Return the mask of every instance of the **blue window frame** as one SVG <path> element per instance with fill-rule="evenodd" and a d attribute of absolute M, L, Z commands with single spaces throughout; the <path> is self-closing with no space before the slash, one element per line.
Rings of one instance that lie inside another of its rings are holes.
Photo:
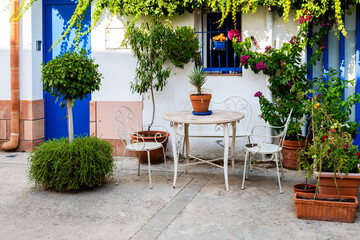
<path fill-rule="evenodd" d="M 236 26 L 232 20 L 231 14 L 227 17 L 223 24 L 219 28 L 222 13 L 216 12 L 209 12 L 211 13 L 202 12 L 201 17 L 201 31 L 197 32 L 200 41 L 202 45 L 201 59 L 202 61 L 198 64 L 203 66 L 205 72 L 212 74 L 240 74 L 242 70 L 239 59 L 234 52 L 232 45 L 232 42 L 227 39 L 221 46 L 216 45 L 215 40 L 214 42 L 212 38 L 222 33 L 227 37 L 227 32 L 232 29 L 238 29 L 241 33 L 241 14 L 237 12 L 236 21 L 237 19 Z"/>

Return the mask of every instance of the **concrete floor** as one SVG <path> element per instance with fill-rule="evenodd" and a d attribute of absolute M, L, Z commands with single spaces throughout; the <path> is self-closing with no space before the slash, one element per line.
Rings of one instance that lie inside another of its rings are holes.
<path fill-rule="evenodd" d="M 0 239 L 147 239 L 284 239 L 360 239 L 360 213 L 357 211 L 357 218 L 354 224 L 305 220 L 297 219 L 293 199 L 292 185 L 304 181 L 302 174 L 290 170 L 286 172 L 286 181 L 282 183 L 284 194 L 279 194 L 275 169 L 257 165 L 247 181 L 245 190 L 241 190 L 242 164 L 236 164 L 236 175 L 229 174 L 230 191 L 226 193 L 222 170 L 211 166 L 201 165 L 190 167 L 189 174 L 184 174 L 182 167 L 178 177 L 177 188 L 173 189 L 170 182 L 166 181 L 164 165 L 153 165 L 153 189 L 148 189 L 148 178 L 146 166 L 142 166 L 142 173 L 139 178 L 136 174 L 136 160 L 132 158 L 125 159 L 123 174 L 119 186 L 115 186 L 115 179 L 109 179 L 103 186 L 91 191 L 76 193 L 59 193 L 40 189 L 32 190 L 32 186 L 27 180 L 27 153 L 10 153 L 0 152 Z"/>

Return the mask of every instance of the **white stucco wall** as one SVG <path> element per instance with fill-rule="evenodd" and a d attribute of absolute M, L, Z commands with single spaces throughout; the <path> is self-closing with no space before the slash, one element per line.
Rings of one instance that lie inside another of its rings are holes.
<path fill-rule="evenodd" d="M 92 32 L 92 56 L 96 58 L 104 77 L 103 83 L 100 91 L 93 94 L 92 99 L 96 101 L 138 101 L 142 99 L 144 104 L 143 115 L 143 120 L 144 124 L 151 122 L 152 108 L 150 94 L 147 93 L 142 96 L 130 92 L 130 83 L 135 75 L 136 60 L 132 56 L 131 49 L 105 50 L 105 35 L 106 27 L 114 28 L 123 26 L 124 19 L 113 18 L 115 19 L 110 23 L 106 14 L 104 14 L 96 27 Z M 208 76 L 208 80 L 204 87 L 210 89 L 213 96 L 213 101 L 220 101 L 232 96 L 241 96 L 247 99 L 251 105 L 257 122 L 263 122 L 259 117 L 260 113 L 258 99 L 252 96 L 258 91 L 262 91 L 266 95 L 266 77 L 261 74 L 255 74 L 250 70 L 243 69 L 243 76 Z M 156 109 L 155 124 L 166 126 L 170 132 L 169 123 L 162 118 L 163 114 L 170 111 L 183 110 L 185 105 L 189 100 L 189 93 L 193 90 L 192 86 L 188 83 L 188 76 L 194 64 L 190 63 L 183 69 L 172 68 L 171 75 L 165 88 L 160 92 L 155 92 Z M 243 37 L 254 35 L 259 42 L 262 49 L 269 44 L 266 41 L 266 10 L 260 7 L 256 13 L 245 15 L 242 16 L 242 25 Z M 294 22 L 290 22 L 287 29 L 282 20 L 273 12 L 274 18 L 273 39 L 276 40 L 276 46 L 279 46 L 282 42 L 287 41 L 296 34 L 297 26 Z M 208 157 L 222 156 L 223 152 L 214 139 L 206 140 L 193 139 L 191 142 L 191 149 L 195 154 L 204 155 Z M 193 25 L 201 21 L 195 20 L 195 14 L 187 13 L 170 19 L 174 26 L 181 25 Z M 292 14 L 289 19 L 293 18 Z"/>
<path fill-rule="evenodd" d="M 10 19 L 9 10 L 9 1 L 5 1 L 1 0 L 0 3 L 0 30 L 1 34 L 0 41 L 0 94 L 0 100 L 10 100 L 10 42 L 9 44 L 10 38 L 10 34 L 9 17 Z"/>
<path fill-rule="evenodd" d="M 34 4 L 24 15 L 19 22 L 19 46 L 20 96 L 20 100 L 31 100 L 42 99 L 41 74 L 42 51 L 36 51 L 36 40 L 42 40 L 42 1 L 38 0 Z M 0 89 L 0 100 L 10 100 L 10 50 L 9 6 L 9 1 L 0 1 L 0 31 L 2 34 L 0 40 L 0 70 L 1 74 L 0 79 L 1 86 Z"/>

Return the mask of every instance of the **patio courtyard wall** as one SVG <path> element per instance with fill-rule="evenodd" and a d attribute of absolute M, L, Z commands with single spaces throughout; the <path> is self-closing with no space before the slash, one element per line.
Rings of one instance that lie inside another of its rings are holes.
<path fill-rule="evenodd" d="M 41 81 L 41 73 L 42 51 L 36 51 L 36 41 L 42 41 L 42 0 L 38 0 L 34 4 L 24 15 L 19 22 L 19 73 L 20 95 L 20 142 L 17 151 L 31 151 L 35 145 L 40 144 L 44 139 L 44 108 L 43 95 Z M 0 41 L 0 146 L 5 142 L 9 141 L 10 137 L 11 122 L 10 117 L 10 85 L 11 81 L 10 76 L 10 26 L 9 21 L 10 17 L 9 6 L 9 1 L 0 1 L 0 30 L 1 34 Z"/>
<path fill-rule="evenodd" d="M 100 90 L 92 94 L 92 100 L 90 104 L 90 135 L 97 136 L 110 142 L 114 147 L 115 155 L 121 155 L 123 148 L 113 129 L 112 117 L 116 106 L 123 105 L 130 106 L 134 111 L 140 123 L 147 124 L 151 121 L 152 108 L 150 95 L 146 93 L 141 96 L 130 91 L 130 83 L 135 77 L 136 60 L 132 55 L 131 49 L 120 46 L 124 33 L 124 24 L 127 18 L 115 16 L 111 22 L 111 12 L 104 12 L 91 33 L 91 43 L 92 55 L 99 66 L 104 78 Z M 44 105 L 40 80 L 43 49 L 36 51 L 36 41 L 42 41 L 42 0 L 37 0 L 20 21 L 20 88 L 21 110 L 20 133 L 21 137 L 19 150 L 30 151 L 34 145 L 44 141 Z M 263 121 L 259 118 L 260 112 L 258 100 L 252 96 L 259 90 L 268 96 L 266 85 L 266 75 L 256 74 L 244 68 L 241 76 L 209 75 L 205 88 L 210 89 L 213 96 L 213 101 L 220 101 L 232 96 L 241 96 L 248 100 L 253 110 L 254 124 Z M 262 7 L 257 12 L 241 16 L 242 37 L 255 36 L 259 43 L 261 52 L 268 45 L 279 47 L 283 42 L 288 41 L 296 32 L 299 25 L 291 20 L 287 26 L 276 13 L 269 13 Z M 174 68 L 168 63 L 166 64 L 173 69 L 167 84 L 161 92 L 155 92 L 156 109 L 155 124 L 166 126 L 170 132 L 169 123 L 162 118 L 163 114 L 170 111 L 182 110 L 189 99 L 188 95 L 193 90 L 188 81 L 188 76 L 194 64 L 189 62 L 183 69 Z M 2 34 L 0 41 L 0 70 L 1 74 L 0 101 L 0 145 L 4 142 L 8 141 L 10 133 L 10 97 L 9 32 L 9 13 L 8 2 L 1 1 L 0 8 L 0 30 Z M 222 142 L 217 139 L 191 139 L 191 147 L 194 154 L 212 157 L 222 156 Z M 200 29 L 197 9 L 194 13 L 186 13 L 171 19 L 174 26 L 185 25 L 191 25 Z M 272 41 L 269 42 L 267 31 L 267 18 L 269 14 L 273 16 Z M 169 145 L 167 154 L 171 155 L 171 149 Z M 294 13 L 290 14 L 289 20 L 294 18 Z M 92 10 L 97 2 L 92 1 Z M 237 140 L 238 146 L 241 146 L 242 142 Z"/>

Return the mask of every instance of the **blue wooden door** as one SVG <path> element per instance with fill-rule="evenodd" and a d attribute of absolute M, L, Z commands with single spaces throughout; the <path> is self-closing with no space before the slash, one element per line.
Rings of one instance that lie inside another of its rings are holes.
<path fill-rule="evenodd" d="M 70 0 L 47 0 L 43 2 L 43 57 L 44 63 L 46 63 L 58 55 L 65 53 L 66 51 L 75 49 L 73 42 L 75 35 L 74 31 L 61 42 L 56 45 L 53 49 L 50 49 L 53 44 L 58 40 L 66 29 L 69 21 L 75 10 L 77 2 Z M 59 104 L 61 101 L 55 102 L 56 98 L 52 96 L 48 93 L 44 92 L 45 124 L 45 140 L 54 138 L 67 137 L 68 135 L 67 117 L 66 108 L 62 109 Z M 75 101 L 73 109 L 74 133 L 75 136 L 80 136 L 89 135 L 89 103 L 91 96 L 89 93 L 89 96 L 80 101 L 79 99 Z M 79 47 L 84 47 L 90 53 L 90 33 L 82 37 Z M 90 27 L 91 23 L 90 12 L 90 6 L 83 21 L 86 27 Z"/>

